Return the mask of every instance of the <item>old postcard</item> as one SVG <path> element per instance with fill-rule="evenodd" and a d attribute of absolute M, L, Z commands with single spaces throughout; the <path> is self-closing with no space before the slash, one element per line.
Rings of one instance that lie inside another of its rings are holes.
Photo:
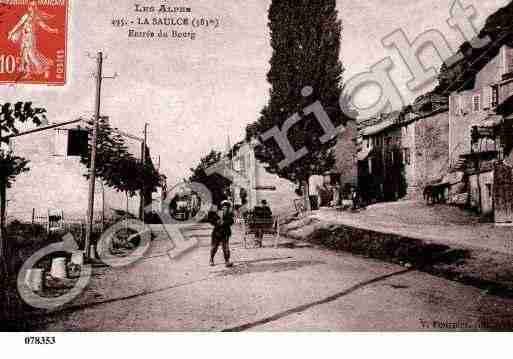
<path fill-rule="evenodd" d="M 232 332 L 247 331 L 270 332 L 492 332 L 513 330 L 513 3 L 508 0 L 359 1 L 355 0 L 181 0 L 1 0 L 0 5 L 0 329 L 5 332 L 45 332 L 46 336 L 24 334 L 23 344 L 52 345 L 59 342 L 58 332 Z"/>

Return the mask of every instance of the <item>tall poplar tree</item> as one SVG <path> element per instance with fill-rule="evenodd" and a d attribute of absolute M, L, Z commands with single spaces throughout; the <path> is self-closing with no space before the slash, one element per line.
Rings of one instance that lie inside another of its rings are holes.
<path fill-rule="evenodd" d="M 313 175 L 321 175 L 334 167 L 335 159 L 332 148 L 336 141 L 336 137 L 325 143 L 321 143 L 320 138 L 324 133 L 320 124 L 313 114 L 305 116 L 302 111 L 308 106 L 318 100 L 326 111 L 332 123 L 337 126 L 348 121 L 339 106 L 343 68 L 340 59 L 340 45 L 342 26 L 338 16 L 335 0 L 273 0 L 268 13 L 272 49 L 271 66 L 267 78 L 271 86 L 269 102 L 262 111 L 259 120 L 248 127 L 248 138 L 261 135 L 276 125 L 280 130 L 289 117 L 297 113 L 303 119 L 289 130 L 288 139 L 296 151 L 305 146 L 309 153 L 283 169 L 278 165 L 285 157 L 274 138 L 269 139 L 256 149 L 257 159 L 267 164 L 267 171 L 294 182 L 301 184 L 306 199 L 309 193 L 308 179 Z M 306 87 L 314 89 L 312 95 L 306 96 L 302 90 Z M 306 200 L 309 209 L 311 204 Z"/>

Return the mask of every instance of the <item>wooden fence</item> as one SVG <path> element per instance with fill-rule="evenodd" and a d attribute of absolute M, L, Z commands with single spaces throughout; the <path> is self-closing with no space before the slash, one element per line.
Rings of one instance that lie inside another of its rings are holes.
<path fill-rule="evenodd" d="M 26 225 L 43 228 L 48 233 L 72 233 L 78 242 L 85 237 L 85 231 L 87 222 L 86 217 L 76 216 L 68 216 L 62 211 L 46 211 L 46 213 L 40 213 L 33 209 L 31 213 L 7 213 L 7 221 L 8 223 L 16 221 Z M 100 212 L 94 213 L 93 222 L 93 232 L 98 233 L 102 233 L 107 225 L 113 219 L 104 218 Z"/>

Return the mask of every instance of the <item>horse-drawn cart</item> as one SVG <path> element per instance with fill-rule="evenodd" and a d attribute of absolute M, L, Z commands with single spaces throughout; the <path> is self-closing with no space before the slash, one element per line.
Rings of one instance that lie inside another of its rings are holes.
<path fill-rule="evenodd" d="M 247 248 L 247 239 L 249 235 L 254 235 L 255 241 L 260 237 L 261 239 L 265 235 L 274 235 L 274 247 L 277 248 L 279 239 L 279 223 L 278 216 L 274 216 L 270 218 L 258 218 L 251 214 L 246 216 L 243 222 L 243 244 L 244 248 Z"/>

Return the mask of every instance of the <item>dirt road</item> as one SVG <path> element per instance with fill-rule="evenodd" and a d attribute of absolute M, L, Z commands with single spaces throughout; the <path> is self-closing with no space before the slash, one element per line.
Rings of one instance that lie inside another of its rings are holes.
<path fill-rule="evenodd" d="M 396 330 L 458 330 L 486 328 L 513 329 L 513 300 L 491 296 L 476 288 L 449 281 L 410 269 L 345 253 L 336 253 L 306 246 L 272 248 L 270 240 L 264 249 L 241 249 L 241 233 L 236 229 L 231 244 L 235 267 L 224 268 L 221 252 L 217 256 L 217 266 L 208 266 L 209 226 L 203 226 L 187 233 L 200 241 L 200 246 L 178 260 L 171 260 L 165 252 L 170 248 L 168 241 L 154 241 L 151 250 L 141 262 L 128 268 L 114 269 L 97 269 L 87 292 L 69 309 L 31 322 L 31 328 L 48 331 L 76 330 L 87 331 L 231 331 L 253 330 L 257 331 Z"/>

